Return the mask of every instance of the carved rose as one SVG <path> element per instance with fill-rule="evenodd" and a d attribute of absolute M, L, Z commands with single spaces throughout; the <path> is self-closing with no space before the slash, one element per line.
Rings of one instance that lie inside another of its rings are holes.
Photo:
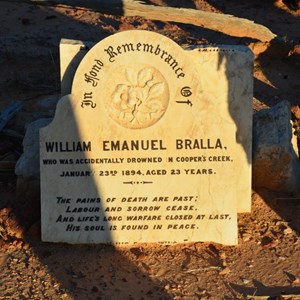
<path fill-rule="evenodd" d="M 118 111 L 120 120 L 126 120 L 133 125 L 142 125 L 154 119 L 158 119 L 165 110 L 161 97 L 165 89 L 165 82 L 155 82 L 154 73 L 153 69 L 147 67 L 138 71 L 128 68 L 125 72 L 126 83 L 120 84 L 117 85 L 112 95 L 112 101 L 111 105 L 114 110 Z"/>

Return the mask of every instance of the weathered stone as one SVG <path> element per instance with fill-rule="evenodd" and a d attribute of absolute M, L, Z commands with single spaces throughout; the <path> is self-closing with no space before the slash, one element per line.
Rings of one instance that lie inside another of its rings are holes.
<path fill-rule="evenodd" d="M 29 124 L 23 141 L 23 153 L 17 162 L 15 172 L 18 177 L 16 191 L 17 196 L 15 205 L 15 209 L 20 223 L 24 228 L 24 230 L 29 228 L 34 223 L 40 220 L 40 173 L 39 166 L 40 168 L 39 159 L 39 129 L 47 125 L 52 121 L 51 117 L 46 119 L 39 119 Z"/>
<path fill-rule="evenodd" d="M 253 175 L 253 187 L 264 187 L 275 191 L 293 193 L 299 191 L 300 185 L 300 169 L 299 160 L 294 149 L 291 141 L 292 137 L 292 133 L 290 105 L 287 101 L 284 101 L 269 109 L 264 109 L 258 112 L 254 115 L 253 134 L 253 163 L 252 167 Z"/>
<path fill-rule="evenodd" d="M 41 162 L 41 188 L 42 240 L 52 242 L 130 244 L 141 242 L 175 243 L 198 241 L 213 241 L 226 244 L 235 244 L 237 240 L 237 211 L 250 207 L 252 110 L 252 73 L 253 55 L 247 47 L 201 47 L 185 50 L 169 39 L 156 33 L 143 31 L 123 31 L 96 44 L 82 59 L 72 81 L 72 94 L 64 96 L 58 103 L 54 120 L 50 125 L 40 130 Z M 66 73 L 64 80 L 71 75 Z"/>
<path fill-rule="evenodd" d="M 4 240 L 10 239 L 10 237 L 23 238 L 25 233 L 25 228 L 11 208 L 3 208 L 0 212 L 0 214 L 1 234 Z"/>
<path fill-rule="evenodd" d="M 29 124 L 27 128 L 25 136 L 23 142 L 23 153 L 17 163 L 15 171 L 16 175 L 28 178 L 37 177 L 39 176 L 39 158 L 38 160 L 39 154 L 39 129 L 42 127 L 47 126 L 51 121 L 50 117 L 46 119 L 40 119 Z"/>

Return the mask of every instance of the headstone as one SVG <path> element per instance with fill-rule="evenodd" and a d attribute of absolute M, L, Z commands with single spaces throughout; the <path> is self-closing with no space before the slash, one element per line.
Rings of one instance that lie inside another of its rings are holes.
<path fill-rule="evenodd" d="M 250 210 L 251 172 L 252 88 L 252 52 L 245 47 L 204 47 L 185 50 L 169 39 L 156 33 L 144 31 L 125 31 L 109 37 L 96 44 L 83 58 L 74 77 L 71 94 L 62 98 L 58 104 L 54 120 L 49 126 L 40 130 L 41 160 L 42 240 L 53 242 L 129 244 L 140 242 L 172 243 L 202 241 L 213 241 L 225 244 L 237 244 L 237 212 Z"/>
<path fill-rule="evenodd" d="M 253 138 L 253 184 L 254 188 L 264 187 L 274 191 L 297 194 L 300 190 L 300 167 L 299 158 L 293 147 L 292 140 L 291 109 L 288 101 L 283 101 L 269 109 L 265 109 L 261 110 L 254 115 Z"/>

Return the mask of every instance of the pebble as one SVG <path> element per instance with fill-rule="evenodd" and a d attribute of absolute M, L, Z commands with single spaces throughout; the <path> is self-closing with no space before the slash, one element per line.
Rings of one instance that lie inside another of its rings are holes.
<path fill-rule="evenodd" d="M 244 284 L 248 284 L 252 281 L 244 278 L 242 280 Z"/>
<path fill-rule="evenodd" d="M 226 275 L 232 272 L 231 271 L 231 270 L 227 267 L 225 268 L 221 271 L 218 273 L 221 275 Z"/>
<path fill-rule="evenodd" d="M 287 227 L 288 228 L 284 229 L 283 233 L 286 235 L 288 235 L 294 232 L 293 231 L 291 228 Z"/>
<path fill-rule="evenodd" d="M 247 233 L 243 234 L 243 237 L 242 238 L 244 242 L 246 242 L 250 240 L 251 238 L 251 234 Z"/>

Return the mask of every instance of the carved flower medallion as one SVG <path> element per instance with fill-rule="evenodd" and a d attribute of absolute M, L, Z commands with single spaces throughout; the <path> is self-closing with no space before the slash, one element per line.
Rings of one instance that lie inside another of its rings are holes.
<path fill-rule="evenodd" d="M 138 67 L 135 66 L 121 67 L 117 70 L 119 83 L 117 85 L 112 87 L 111 97 L 106 102 L 107 109 L 111 118 L 124 127 L 135 129 L 148 127 L 156 123 L 163 115 L 167 109 L 169 98 L 169 92 L 167 83 L 161 73 L 155 68 L 147 66 L 141 66 L 140 63 Z"/>

